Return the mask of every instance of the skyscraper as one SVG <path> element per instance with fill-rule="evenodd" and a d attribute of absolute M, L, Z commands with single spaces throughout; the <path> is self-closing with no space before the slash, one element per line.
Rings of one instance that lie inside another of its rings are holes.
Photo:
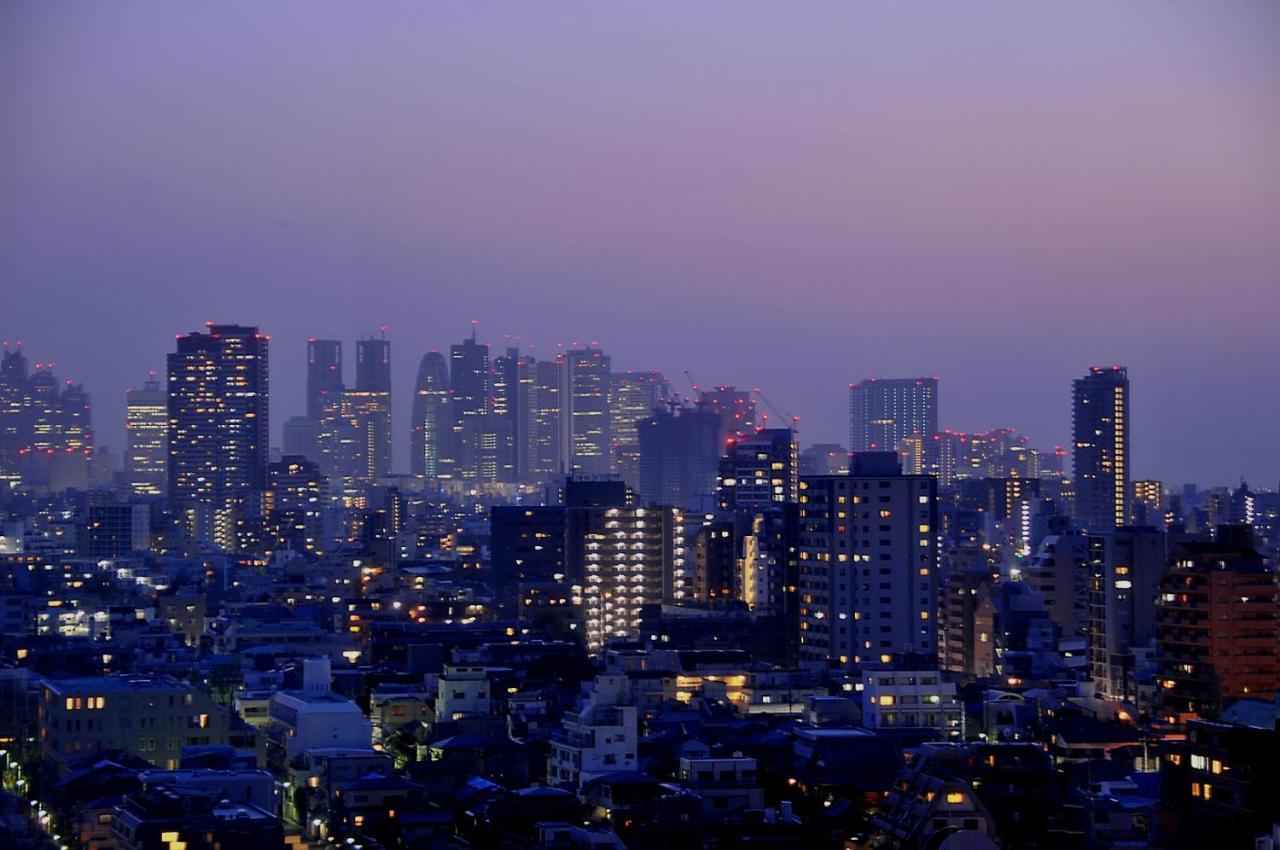
<path fill-rule="evenodd" d="M 562 403 L 563 370 L 560 363 L 554 360 L 540 360 L 529 364 L 531 387 L 529 401 L 529 426 L 527 436 L 527 477 L 534 481 L 547 481 L 563 475 L 565 471 L 562 449 L 564 424 L 564 411 Z"/>
<path fill-rule="evenodd" d="M 337 406 L 344 388 L 341 341 L 310 338 L 307 347 L 307 417 L 318 422 L 324 417 L 326 406 Z"/>
<path fill-rule="evenodd" d="M 610 423 L 612 447 L 612 458 L 615 470 L 633 489 L 639 486 L 639 449 L 636 423 L 651 416 L 668 395 L 668 384 L 660 371 L 616 373 L 612 375 L 609 396 Z"/>
<path fill-rule="evenodd" d="M 286 422 L 286 453 L 301 453 L 315 461 L 331 480 L 337 482 L 344 478 L 344 467 L 351 465 L 344 457 L 346 447 L 355 441 L 349 437 L 347 424 L 342 417 L 343 400 L 345 389 L 342 350 L 342 343 L 337 340 L 322 340 L 311 338 L 307 346 L 307 402 L 306 417 L 314 426 L 311 432 L 296 422 Z"/>
<path fill-rule="evenodd" d="M 415 383 L 410 436 L 410 462 L 412 475 L 432 477 L 450 477 L 445 470 L 452 471 L 452 451 L 448 445 L 452 435 L 452 424 L 449 418 L 449 381 L 447 360 L 439 351 L 433 349 L 425 354 L 420 362 Z"/>
<path fill-rule="evenodd" d="M 637 424 L 637 436 L 640 450 L 640 498 L 644 504 L 665 504 L 702 512 L 710 511 L 714 506 L 716 479 L 722 443 L 720 438 L 721 418 L 719 414 L 696 407 L 678 407 L 668 411 L 660 411 Z"/>
<path fill-rule="evenodd" d="M 938 563 L 937 479 L 929 475 L 902 475 L 896 454 L 873 452 L 853 455 L 850 475 L 805 477 L 800 480 L 800 660 L 843 666 L 888 662 L 895 652 L 936 653 L 936 574 Z"/>
<path fill-rule="evenodd" d="M 378 338 L 357 340 L 356 389 L 344 391 L 343 416 L 356 431 L 355 451 L 360 460 L 357 476 L 367 483 L 389 474 L 391 470 L 391 428 L 392 406 L 390 356 L 390 340 Z"/>
<path fill-rule="evenodd" d="M 1091 532 L 1105 532 L 1127 522 L 1129 489 L 1129 382 L 1125 366 L 1093 366 L 1088 374 L 1073 382 L 1073 462 L 1075 481 L 1075 519 Z"/>
<path fill-rule="evenodd" d="M 169 419 L 166 391 L 161 389 L 153 371 L 141 389 L 129 389 L 126 393 L 126 445 L 125 468 L 127 485 L 132 495 L 163 495 L 167 484 L 168 438 Z"/>
<path fill-rule="evenodd" d="M 471 336 L 450 348 L 450 387 L 452 422 L 456 452 L 456 472 L 459 479 L 493 481 L 496 477 L 496 463 L 491 470 L 482 461 L 482 451 L 487 441 L 484 435 L 492 429 L 488 419 L 491 410 L 489 346 L 476 342 L 474 325 Z"/>
<path fill-rule="evenodd" d="M 194 332 L 177 338 L 176 350 L 168 356 L 168 493 L 174 505 L 189 512 L 194 534 L 231 550 L 236 546 L 236 520 L 259 513 L 268 457 L 268 338 L 255 327 L 210 324 L 206 333 Z"/>
<path fill-rule="evenodd" d="M 568 410 L 568 422 L 570 430 L 570 472 L 590 475 L 607 475 L 611 470 L 612 443 L 609 404 L 609 391 L 611 376 L 611 359 L 602 351 L 595 348 L 570 350 L 565 357 Z"/>
<path fill-rule="evenodd" d="M 358 340 L 356 346 L 356 389 L 371 392 L 391 393 L 391 343 L 386 338 L 369 338 Z"/>
<path fill-rule="evenodd" d="M 491 381 L 492 407 L 490 420 L 494 437 L 496 472 L 497 480 L 507 482 L 518 481 L 518 470 L 521 463 L 520 452 L 527 426 L 528 410 L 527 385 L 521 383 L 522 359 L 516 347 L 507 347 L 504 354 L 494 358 Z"/>
<path fill-rule="evenodd" d="M 93 450 L 93 435 L 89 397 L 80 384 L 71 381 L 59 382 L 50 363 L 34 363 L 34 371 L 28 373 L 28 363 L 20 348 L 11 351 L 6 347 L 0 367 L 0 475 L 21 480 L 29 487 L 48 492 L 55 492 L 71 487 L 82 489 L 89 485 L 90 462 Z"/>
<path fill-rule="evenodd" d="M 850 452 L 898 451 L 907 437 L 920 437 L 931 448 L 938 429 L 938 379 L 922 377 L 902 379 L 869 378 L 849 386 Z"/>

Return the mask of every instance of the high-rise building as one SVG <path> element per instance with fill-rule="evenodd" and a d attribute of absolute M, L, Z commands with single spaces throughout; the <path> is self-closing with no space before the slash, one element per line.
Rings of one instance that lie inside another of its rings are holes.
<path fill-rule="evenodd" d="M 169 420 L 166 390 L 161 389 L 154 372 L 140 389 L 129 389 L 126 393 L 126 445 L 125 470 L 128 489 L 134 495 L 152 496 L 163 495 L 167 484 L 168 436 Z"/>
<path fill-rule="evenodd" d="M 168 493 L 172 503 L 184 511 L 206 514 L 202 519 L 190 515 L 196 535 L 233 550 L 236 544 L 236 522 L 243 517 L 259 515 L 268 459 L 268 338 L 254 327 L 210 324 L 205 333 L 195 332 L 177 338 L 176 350 L 168 356 Z"/>
<path fill-rule="evenodd" d="M 270 537 L 275 547 L 291 549 L 296 552 L 323 554 L 332 535 L 328 520 L 330 495 L 328 482 L 315 463 L 304 457 L 295 455 L 284 455 L 279 462 L 269 464 L 267 474 L 267 488 L 264 495 L 264 512 Z"/>
<path fill-rule="evenodd" d="M 1130 392 L 1126 368 L 1121 366 L 1093 366 L 1088 374 L 1073 382 L 1073 465 L 1075 481 L 1075 518 L 1087 531 L 1099 533 L 1127 523 L 1129 504 L 1129 434 L 1131 429 L 1129 417 Z"/>
<path fill-rule="evenodd" d="M 607 475 L 611 471 L 612 444 L 609 402 L 609 391 L 611 379 L 611 359 L 602 351 L 594 347 L 567 351 L 565 358 L 568 411 L 567 419 L 570 431 L 570 471 L 577 474 L 592 475 Z"/>
<path fill-rule="evenodd" d="M 896 453 L 867 452 L 853 455 L 850 475 L 804 477 L 800 481 L 799 595 L 800 661 L 844 667 L 888 662 L 895 653 L 937 654 L 937 634 L 935 618 L 938 559 L 937 479 L 929 475 L 903 475 Z"/>
<path fill-rule="evenodd" d="M 1197 717 L 1215 716 L 1230 701 L 1243 698 L 1270 699 L 1280 686 L 1280 596 L 1277 589 L 1277 576 L 1254 547 L 1252 527 L 1246 525 L 1218 526 L 1216 540 L 1188 540 L 1171 546 L 1168 570 L 1161 582 L 1155 615 L 1156 679 L 1160 714 L 1167 722 L 1182 723 Z"/>
<path fill-rule="evenodd" d="M 609 395 L 610 423 L 614 469 L 621 478 L 634 488 L 639 487 L 639 447 L 636 423 L 651 416 L 668 398 L 668 384 L 660 371 L 642 372 L 630 371 L 612 374 Z"/>
<path fill-rule="evenodd" d="M 637 424 L 637 436 L 640 449 L 640 501 L 646 504 L 668 504 L 699 512 L 711 511 L 715 503 L 715 487 L 721 448 L 721 417 L 717 413 L 693 407 L 679 407 L 666 411 L 661 411 Z"/>
<path fill-rule="evenodd" d="M 522 464 L 521 453 L 528 427 L 528 385 L 520 381 L 525 359 L 520 356 L 518 348 L 508 346 L 503 355 L 494 358 L 491 381 L 492 407 L 490 419 L 495 445 L 496 480 L 507 482 L 521 481 L 518 471 Z"/>
<path fill-rule="evenodd" d="M 531 357 L 527 368 L 530 384 L 527 438 L 524 454 L 525 461 L 524 475 L 530 481 L 549 481 L 562 476 L 565 472 L 562 449 L 564 425 L 563 386 L 563 371 L 560 363 L 554 360 L 533 361 Z"/>
<path fill-rule="evenodd" d="M 283 427 L 282 454 L 287 455 L 299 455 L 313 460 L 320 458 L 319 445 L 320 424 L 306 416 L 292 416 L 285 420 Z"/>
<path fill-rule="evenodd" d="M 723 457 L 720 462 L 717 489 L 719 509 L 737 515 L 749 516 L 783 503 L 795 501 L 798 489 L 798 444 L 790 427 L 758 430 L 752 434 L 728 439 Z"/>
<path fill-rule="evenodd" d="M 639 636 L 642 607 L 673 600 L 674 581 L 685 572 L 684 515 L 678 508 L 666 507 L 613 506 L 595 508 L 582 512 L 578 529 L 585 556 L 583 582 L 573 589 L 575 603 L 581 607 L 588 650 L 597 652 L 611 639 L 634 640 Z"/>
<path fill-rule="evenodd" d="M 456 449 L 456 477 L 465 480 L 495 481 L 497 476 L 496 457 L 491 457 L 487 449 L 492 433 L 489 417 L 491 410 L 490 385 L 491 371 L 488 345 L 477 343 L 474 325 L 471 336 L 450 348 L 450 400 L 454 445 Z"/>
<path fill-rule="evenodd" d="M 6 346 L 0 366 L 0 476 L 21 482 L 28 487 L 54 493 L 70 487 L 84 489 L 89 485 L 93 448 L 93 435 L 89 397 L 80 384 L 69 381 L 60 383 L 53 370 L 53 364 L 35 363 L 33 371 L 28 372 L 28 363 L 20 348 L 11 351 Z"/>
<path fill-rule="evenodd" d="M 1110 698 L 1132 702 L 1138 698 L 1137 674 L 1142 667 L 1138 659 L 1153 652 L 1155 632 L 1155 601 L 1167 562 L 1167 536 L 1163 527 L 1122 527 L 1103 535 L 1089 537 L 1090 572 L 1088 596 L 1089 612 L 1089 649 L 1090 675 L 1101 694 Z"/>
<path fill-rule="evenodd" d="M 566 484 L 563 506 L 497 506 L 491 512 L 493 550 L 491 580 L 501 595 L 510 595 L 513 588 L 523 605 L 532 586 L 562 585 L 576 609 L 574 621 L 581 623 L 588 648 L 596 652 L 612 639 L 635 639 L 639 632 L 641 607 L 676 600 L 689 578 L 686 574 L 685 523 L 683 511 L 668 507 L 643 507 L 630 503 L 625 486 L 618 481 L 570 481 Z"/>
<path fill-rule="evenodd" d="M 286 454 L 302 454 L 314 460 L 331 480 L 337 482 L 352 477 L 356 462 L 351 458 L 355 438 L 342 414 L 345 390 L 342 349 L 342 343 L 337 340 L 321 340 L 313 338 L 307 341 L 307 405 L 306 416 L 314 425 L 313 434 L 299 423 L 286 422 Z"/>
<path fill-rule="evenodd" d="M 418 476 L 435 477 L 452 477 L 453 450 L 450 442 L 453 434 L 450 407 L 448 364 L 443 354 L 433 349 L 425 354 L 420 362 L 415 385 L 410 434 L 410 455 L 411 473 Z"/>
<path fill-rule="evenodd" d="M 750 391 L 738 390 L 733 386 L 722 385 L 709 390 L 701 390 L 697 404 L 703 411 L 717 414 L 720 420 L 721 437 L 725 437 L 749 434 L 755 431 L 759 423 L 757 417 L 756 402 Z"/>
<path fill-rule="evenodd" d="M 932 446 L 934 437 L 938 430 L 938 378 L 921 377 L 901 379 L 870 378 L 849 385 L 850 452 L 899 451 L 907 437 L 919 437 L 925 446 Z"/>
<path fill-rule="evenodd" d="M 338 405 L 344 388 L 341 341 L 310 338 L 307 345 L 307 417 L 317 422 L 324 418 L 326 409 Z"/>
<path fill-rule="evenodd" d="M 360 476 L 372 482 L 391 473 L 392 392 L 391 388 L 390 340 L 378 338 L 357 340 L 356 389 L 344 391 L 344 416 L 356 430 L 359 443 L 358 454 L 363 460 Z"/>

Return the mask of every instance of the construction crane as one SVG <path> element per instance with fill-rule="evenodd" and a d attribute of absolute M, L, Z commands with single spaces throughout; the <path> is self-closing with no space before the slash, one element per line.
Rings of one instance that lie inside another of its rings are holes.
<path fill-rule="evenodd" d="M 800 418 L 787 412 L 782 410 L 777 406 L 765 395 L 760 387 L 754 387 L 752 391 L 766 406 L 784 422 L 788 423 L 793 432 L 794 438 L 798 440 Z"/>
<path fill-rule="evenodd" d="M 700 387 L 696 382 L 688 369 L 682 369 L 683 373 L 690 385 L 693 391 L 693 399 L 696 401 L 700 396 Z"/>

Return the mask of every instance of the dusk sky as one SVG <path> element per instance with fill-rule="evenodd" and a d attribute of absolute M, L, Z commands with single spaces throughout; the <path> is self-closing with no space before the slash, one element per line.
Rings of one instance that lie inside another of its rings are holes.
<path fill-rule="evenodd" d="M 273 430 L 303 409 L 305 338 L 343 338 L 353 378 L 354 339 L 388 324 L 395 371 L 396 469 L 406 471 L 410 389 L 421 353 L 460 340 L 477 317 L 481 339 L 500 346 L 508 332 L 537 355 L 553 355 L 557 342 L 599 340 L 618 369 L 663 369 L 681 391 L 685 367 L 701 382 L 757 386 L 803 419 L 800 441 L 847 441 L 847 383 L 868 376 L 939 375 L 942 426 L 962 430 L 1015 425 L 1042 447 L 1067 442 L 1071 381 L 1094 363 L 1127 363 L 1133 388 L 1133 476 L 1177 483 L 1280 483 L 1280 2 L 1253 2 L 609 3 L 87 2 L 8 0 L 0 5 L 0 334 L 88 387 L 100 441 L 120 452 L 125 389 L 163 366 L 175 336 L 214 321 L 258 325 L 271 336 Z"/>

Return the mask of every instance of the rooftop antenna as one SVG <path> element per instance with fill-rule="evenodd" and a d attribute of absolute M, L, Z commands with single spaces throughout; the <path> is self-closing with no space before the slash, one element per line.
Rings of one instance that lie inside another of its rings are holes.
<path fill-rule="evenodd" d="M 478 321 L 478 319 L 471 319 L 471 341 L 474 343 L 476 340 Z"/>

